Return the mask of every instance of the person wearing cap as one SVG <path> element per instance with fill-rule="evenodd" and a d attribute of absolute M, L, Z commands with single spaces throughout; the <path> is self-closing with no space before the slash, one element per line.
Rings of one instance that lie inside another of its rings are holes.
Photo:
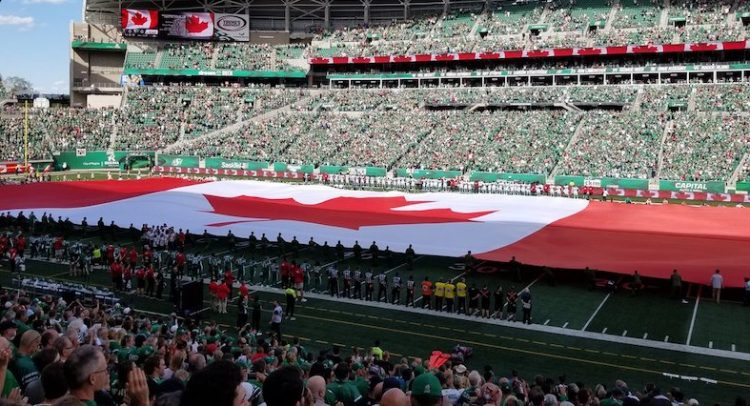
<path fill-rule="evenodd" d="M 422 373 L 412 381 L 412 388 L 410 394 L 411 406 L 439 406 L 442 402 L 442 389 L 439 380 L 432 373 Z"/>

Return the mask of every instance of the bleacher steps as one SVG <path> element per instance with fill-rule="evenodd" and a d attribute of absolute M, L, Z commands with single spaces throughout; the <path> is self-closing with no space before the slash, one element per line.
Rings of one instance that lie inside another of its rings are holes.
<path fill-rule="evenodd" d="M 639 87 L 637 94 L 632 106 L 632 111 L 633 111 L 637 112 L 641 110 L 641 106 L 644 93 L 645 93 L 645 89 L 643 87 Z"/>
<path fill-rule="evenodd" d="M 658 28 L 666 28 L 668 24 L 669 20 L 669 18 L 670 0 L 664 0 L 664 7 L 661 14 Z"/>
<path fill-rule="evenodd" d="M 696 103 L 697 88 L 693 87 L 690 94 L 688 101 L 688 112 L 692 112 L 696 111 L 696 107 L 697 101 Z"/>
<path fill-rule="evenodd" d="M 108 150 L 114 150 L 115 148 L 117 138 L 118 134 L 118 126 L 116 120 L 116 114 L 113 114 L 111 120 L 112 132 L 111 130 L 110 138 L 108 142 Z"/>
<path fill-rule="evenodd" d="M 158 69 L 161 65 L 161 64 L 165 50 L 161 48 L 158 48 L 155 56 L 153 66 Z"/>
<path fill-rule="evenodd" d="M 658 158 L 658 163 L 656 171 L 656 179 L 659 179 L 661 176 L 661 171 L 663 166 L 664 152 L 664 148 L 666 141 L 667 137 L 671 134 L 674 128 L 674 120 L 669 120 L 665 125 L 660 143 L 660 146 Z"/>
<path fill-rule="evenodd" d="M 254 122 L 258 122 L 272 118 L 282 113 L 291 111 L 292 107 L 306 104 L 312 96 L 312 94 L 303 98 L 292 104 L 281 107 L 250 118 L 246 120 L 237 122 L 226 127 L 209 132 L 197 137 L 189 139 L 184 139 L 184 123 L 180 128 L 180 135 L 178 140 L 174 143 L 157 152 L 162 153 L 171 153 L 183 147 L 186 147 L 201 141 L 221 136 L 227 133 L 238 130 L 248 123 Z"/>
<path fill-rule="evenodd" d="M 736 188 L 736 183 L 743 172 L 744 168 L 750 160 L 750 152 L 746 152 L 734 170 L 732 174 L 726 183 L 728 187 L 732 188 Z"/>
<path fill-rule="evenodd" d="M 617 12 L 620 6 L 620 1 L 616 0 L 613 3 L 609 14 L 604 27 L 603 32 L 607 33 L 611 31 L 612 26 L 616 17 Z"/>
<path fill-rule="evenodd" d="M 566 155 L 571 146 L 575 144 L 577 140 L 583 132 L 583 124 L 585 120 L 585 116 L 581 114 L 581 119 L 580 119 L 572 136 L 568 142 L 560 157 L 560 159 L 556 162 L 554 167 L 550 173 L 547 178 L 547 183 L 550 183 L 550 181 L 554 181 L 554 179 L 557 175 L 560 169 L 561 162 Z"/>

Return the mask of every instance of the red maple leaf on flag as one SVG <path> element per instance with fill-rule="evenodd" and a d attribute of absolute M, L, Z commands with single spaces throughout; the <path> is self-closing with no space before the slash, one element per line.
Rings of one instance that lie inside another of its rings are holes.
<path fill-rule="evenodd" d="M 278 199 L 269 199 L 251 196 L 242 196 L 231 198 L 209 195 L 204 195 L 213 208 L 213 213 L 235 217 L 250 218 L 254 220 L 232 221 L 212 224 L 208 226 L 219 227 L 249 221 L 291 220 L 357 230 L 363 227 L 372 226 L 445 223 L 468 222 L 475 218 L 483 216 L 494 211 L 466 212 L 457 212 L 450 209 L 404 210 L 393 210 L 421 203 L 431 203 L 424 201 L 407 201 L 403 196 L 391 197 L 338 197 L 315 204 L 307 204 L 301 203 L 292 198 Z"/>
<path fill-rule="evenodd" d="M 149 20 L 139 12 L 136 12 L 131 19 L 131 20 L 135 25 L 139 25 L 139 26 L 144 24 Z"/>
<path fill-rule="evenodd" d="M 185 25 L 186 28 L 189 33 L 200 33 L 208 28 L 208 22 L 204 21 L 201 21 L 200 17 L 192 15 L 187 18 Z"/>

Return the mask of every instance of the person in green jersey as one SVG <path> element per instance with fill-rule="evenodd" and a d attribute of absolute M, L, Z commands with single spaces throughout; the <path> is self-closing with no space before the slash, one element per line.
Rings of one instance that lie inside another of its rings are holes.
<path fill-rule="evenodd" d="M 67 360 L 64 365 L 64 371 L 71 395 L 80 400 L 86 406 L 93 406 L 97 405 L 94 399 L 95 393 L 105 389 L 109 384 L 109 372 L 106 359 L 100 349 L 92 345 L 83 345 L 75 350 Z"/>

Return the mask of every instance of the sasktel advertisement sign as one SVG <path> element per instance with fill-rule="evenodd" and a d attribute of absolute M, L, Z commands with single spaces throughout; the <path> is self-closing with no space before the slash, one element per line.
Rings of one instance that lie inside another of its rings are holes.
<path fill-rule="evenodd" d="M 246 15 L 215 13 L 214 39 L 221 41 L 229 41 L 248 42 L 250 38 L 249 30 L 250 26 L 248 19 Z"/>

